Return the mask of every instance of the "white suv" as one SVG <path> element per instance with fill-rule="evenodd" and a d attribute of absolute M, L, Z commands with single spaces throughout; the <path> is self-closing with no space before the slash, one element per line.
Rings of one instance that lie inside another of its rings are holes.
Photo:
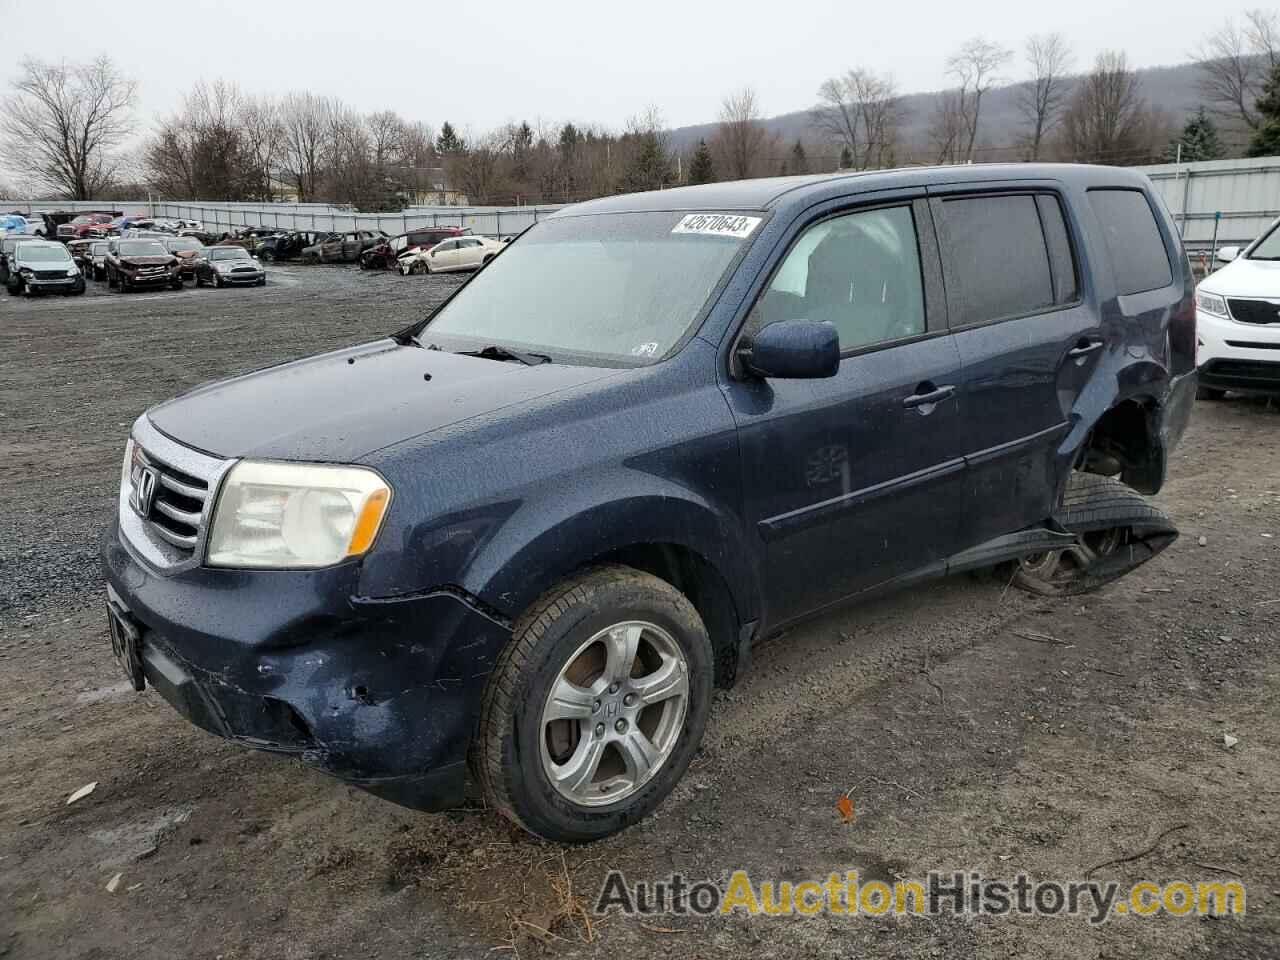
<path fill-rule="evenodd" d="M 1229 263 L 1205 278 L 1197 287 L 1197 313 L 1199 396 L 1205 399 L 1220 399 L 1227 390 L 1280 395 L 1280 220 L 1275 221 L 1262 236 L 1242 251 L 1237 247 L 1224 247 L 1218 251 L 1218 259 Z"/>

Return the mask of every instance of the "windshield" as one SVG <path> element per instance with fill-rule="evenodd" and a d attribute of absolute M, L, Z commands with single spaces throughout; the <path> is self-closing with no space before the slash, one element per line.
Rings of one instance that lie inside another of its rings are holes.
<path fill-rule="evenodd" d="M 1280 260 L 1280 221 L 1279 220 L 1249 254 L 1247 259 L 1256 260 Z"/>
<path fill-rule="evenodd" d="M 161 256 L 168 256 L 167 252 L 162 244 L 156 241 L 128 241 L 120 244 L 118 249 L 121 256 L 128 257 Z"/>
<path fill-rule="evenodd" d="M 494 345 L 629 363 L 652 363 L 663 356 L 684 337 L 724 273 L 762 218 L 749 216 L 660 212 L 568 217 L 546 221 L 533 227 L 482 271 L 436 314 L 417 338 L 424 344 L 454 338 L 467 342 L 463 349 Z"/>
<path fill-rule="evenodd" d="M 197 240 L 189 238 L 179 238 L 177 239 L 165 241 L 166 247 L 172 252 L 177 252 L 198 251 L 203 249 L 203 245 Z"/>
<path fill-rule="evenodd" d="M 94 256 L 105 256 L 109 249 L 109 243 L 106 241 L 97 241 L 90 245 L 91 254 Z"/>
<path fill-rule="evenodd" d="M 25 262 L 35 263 L 48 262 L 66 262 L 72 259 L 66 248 L 59 244 L 23 244 L 21 249 L 18 253 L 19 259 Z"/>
<path fill-rule="evenodd" d="M 211 248 L 208 252 L 208 259 L 213 260 L 223 260 L 248 259 L 249 255 L 247 251 L 242 248 L 237 247 L 233 248 L 230 247 L 226 248 Z"/>

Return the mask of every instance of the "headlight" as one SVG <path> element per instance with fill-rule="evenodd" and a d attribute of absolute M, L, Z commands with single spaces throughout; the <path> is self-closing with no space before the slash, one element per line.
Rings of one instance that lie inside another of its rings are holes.
<path fill-rule="evenodd" d="M 207 562 L 213 566 L 236 567 L 306 568 L 326 567 L 347 558 L 363 555 L 373 543 L 390 500 L 390 488 L 378 474 L 366 468 L 272 462 L 242 461 L 230 470 L 218 498 L 208 546 Z"/>
<path fill-rule="evenodd" d="M 19 274 L 24 277 L 28 277 L 28 278 L 33 276 L 33 271 L 29 268 L 23 267 L 19 269 Z"/>
<path fill-rule="evenodd" d="M 74 277 L 78 275 L 80 271 L 78 267 L 72 267 L 67 269 L 66 274 L 70 277 Z"/>
<path fill-rule="evenodd" d="M 1208 314 L 1224 318 L 1228 316 L 1227 306 L 1224 298 L 1218 295 L 1197 290 L 1196 297 L 1197 308 Z"/>

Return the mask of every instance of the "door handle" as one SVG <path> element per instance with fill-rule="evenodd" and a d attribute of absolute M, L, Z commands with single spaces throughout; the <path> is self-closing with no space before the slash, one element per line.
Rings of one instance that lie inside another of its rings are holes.
<path fill-rule="evenodd" d="M 1068 352 L 1068 356 L 1072 358 L 1082 358 L 1102 348 L 1104 342 L 1099 339 L 1092 339 L 1081 338 L 1075 347 Z"/>
<path fill-rule="evenodd" d="M 941 387 L 934 387 L 933 383 L 926 382 L 919 385 L 914 394 L 905 398 L 902 402 L 904 408 L 930 407 L 952 396 L 956 389 L 954 385 L 945 385 Z M 922 413 L 932 412 L 921 410 Z"/>

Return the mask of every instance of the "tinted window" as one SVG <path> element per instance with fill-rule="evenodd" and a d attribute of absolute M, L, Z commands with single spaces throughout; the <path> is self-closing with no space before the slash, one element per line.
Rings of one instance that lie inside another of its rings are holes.
<path fill-rule="evenodd" d="M 162 244 L 156 241 L 127 241 L 120 244 L 118 249 L 121 256 L 130 257 L 153 256 L 167 256 L 168 252 Z"/>
<path fill-rule="evenodd" d="M 1047 249 L 1034 196 L 998 196 L 947 200 L 941 204 L 948 268 L 946 280 L 954 292 L 959 315 L 951 318 L 952 325 L 968 325 L 1030 314 L 1055 304 Z"/>
<path fill-rule="evenodd" d="M 824 221 L 806 230 L 797 240 L 755 308 L 751 323 L 755 328 L 778 320 L 801 319 L 831 322 L 837 328 L 842 351 L 924 333 L 925 329 L 923 288 L 917 241 L 911 208 L 903 207 L 860 212 Z"/>
<path fill-rule="evenodd" d="M 1038 195 L 1036 199 L 1052 268 L 1055 303 L 1066 304 L 1074 302 L 1078 297 L 1078 274 L 1066 225 L 1060 203 L 1057 198 L 1049 195 Z"/>
<path fill-rule="evenodd" d="M 1103 231 L 1115 274 L 1116 292 L 1122 296 L 1164 287 L 1172 282 L 1172 273 L 1167 253 L 1150 206 L 1144 194 L 1138 190 L 1101 189 L 1088 192 L 1091 207 Z"/>

